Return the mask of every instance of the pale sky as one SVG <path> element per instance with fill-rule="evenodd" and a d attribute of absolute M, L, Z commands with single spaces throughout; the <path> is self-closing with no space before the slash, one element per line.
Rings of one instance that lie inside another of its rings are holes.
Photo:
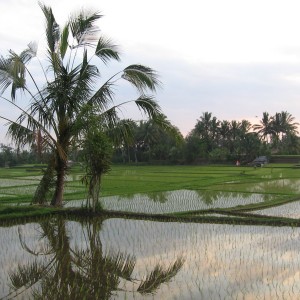
<path fill-rule="evenodd" d="M 245 119 L 257 124 L 264 111 L 275 114 L 275 112 L 288 111 L 300 122 L 300 0 L 190 0 L 184 1 L 172 0 L 101 0 L 70 1 L 64 0 L 44 0 L 45 4 L 51 6 L 58 22 L 62 27 L 70 14 L 84 6 L 100 11 L 104 16 L 98 23 L 103 34 L 111 38 L 120 46 L 122 62 L 119 66 L 115 64 L 107 66 L 119 70 L 132 63 L 140 63 L 154 68 L 159 74 L 163 85 L 156 95 L 157 100 L 170 121 L 185 135 L 193 128 L 203 112 L 209 111 L 220 120 L 238 120 Z M 0 53 L 5 56 L 9 48 L 18 52 L 24 49 L 30 41 L 37 41 L 42 49 L 44 37 L 44 18 L 36 0 L 0 0 Z M 13 116 L 13 110 L 0 100 L 0 114 Z M 6 131 L 6 127 L 0 126 L 0 142 Z M 25 99 L 18 99 L 18 105 Z"/>

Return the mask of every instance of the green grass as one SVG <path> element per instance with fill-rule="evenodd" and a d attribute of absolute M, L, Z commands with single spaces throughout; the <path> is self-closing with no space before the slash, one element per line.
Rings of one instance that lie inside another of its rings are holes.
<path fill-rule="evenodd" d="M 0 206 L 0 222 L 1 224 L 3 220 L 5 223 L 9 220 L 16 220 L 20 219 L 24 220 L 31 219 L 34 217 L 37 217 L 51 215 L 55 214 L 60 211 L 59 210 L 54 208 L 47 207 L 29 206 L 25 205 L 27 206 Z"/>
<path fill-rule="evenodd" d="M 112 172 L 104 178 L 103 185 L 103 195 L 123 195 L 133 193 L 138 193 L 167 191 L 181 189 L 189 189 L 220 190 L 245 192 L 249 192 L 249 188 L 254 184 L 265 182 L 270 182 L 280 179 L 300 179 L 299 170 L 292 168 L 292 165 L 270 165 L 263 168 L 241 167 L 215 166 L 161 166 L 133 167 L 114 166 Z M 288 186 L 284 189 L 280 188 L 281 194 L 294 195 L 299 195 L 297 191 L 290 190 Z M 273 191 L 267 191 L 268 194 Z"/>
<path fill-rule="evenodd" d="M 261 168 L 226 166 L 117 166 L 113 166 L 112 171 L 103 178 L 102 196 L 123 195 L 129 195 L 137 193 L 143 193 L 167 191 L 178 190 L 182 189 L 242 192 L 249 193 L 256 192 L 270 194 L 279 194 L 283 196 L 294 196 L 299 195 L 298 189 L 293 188 L 289 185 L 285 186 L 279 185 L 278 181 L 285 179 L 295 180 L 300 178 L 299 170 L 290 165 L 283 164 L 277 165 L 271 165 Z M 7 169 L 0 168 L 0 203 L 21 202 L 30 202 L 32 194 L 36 186 L 37 178 L 33 183 L 32 178 L 41 174 L 37 167 L 33 168 L 27 166 Z M 65 199 L 69 200 L 85 198 L 86 193 L 85 186 L 81 184 L 80 177 L 84 173 L 78 166 L 70 171 L 70 178 L 75 177 L 75 180 L 67 181 L 66 188 Z M 1 186 L 1 180 L 10 182 L 7 185 Z M 259 188 L 262 184 L 266 185 L 259 190 L 253 191 L 255 187 Z M 22 185 L 19 184 L 19 180 L 23 180 Z"/>
<path fill-rule="evenodd" d="M 262 168 L 227 166 L 216 165 L 206 166 L 127 166 L 115 165 L 109 174 L 104 176 L 102 187 L 102 196 L 129 196 L 135 194 L 143 194 L 186 189 L 191 190 L 236 192 L 243 193 L 257 193 L 276 197 L 271 201 L 224 209 L 214 210 L 215 213 L 230 214 L 244 213 L 268 207 L 276 206 L 300 199 L 300 170 L 291 164 L 270 164 Z M 8 169 L 0 168 L 0 218 L 5 216 L 14 217 L 39 215 L 53 213 L 56 209 L 28 206 L 38 181 L 38 176 L 41 176 L 41 166 L 27 165 Z M 65 201 L 71 200 L 86 199 L 86 189 L 80 179 L 83 174 L 83 170 L 77 166 L 70 171 L 65 191 Z M 181 216 L 190 217 L 195 216 L 195 212 L 183 212 Z M 7 207 L 13 203 L 14 207 Z M 197 216 L 204 213 L 200 211 Z M 247 218 L 253 218 L 247 214 Z"/>

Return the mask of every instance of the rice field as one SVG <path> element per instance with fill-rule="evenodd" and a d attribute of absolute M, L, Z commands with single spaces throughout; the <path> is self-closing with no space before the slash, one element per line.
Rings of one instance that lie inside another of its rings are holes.
<path fill-rule="evenodd" d="M 83 299 L 91 296 L 96 299 L 299 299 L 300 289 L 300 208 L 299 169 L 285 165 L 270 166 L 262 168 L 219 166 L 198 167 L 190 166 L 140 166 L 114 166 L 110 174 L 104 177 L 101 201 L 108 215 L 91 218 L 47 216 L 26 222 L 18 220 L 0 223 L 0 299 Z M 29 203 L 41 176 L 39 168 L 17 168 L 0 171 L 0 209 L 15 205 L 24 205 Z M 81 182 L 82 170 L 76 168 L 68 175 L 65 192 L 65 207 L 85 206 L 86 188 Z M 109 215 L 109 212 L 131 213 L 124 217 Z M 264 225 L 260 225 L 263 220 L 274 220 Z M 133 214 L 144 214 L 142 219 Z M 163 216 L 155 219 L 150 216 Z M 248 224 L 241 221 L 248 220 Z"/>
<path fill-rule="evenodd" d="M 3 246 L 0 258 L 0 291 L 1 299 L 9 299 L 8 295 L 17 299 L 31 299 L 34 294 L 46 299 L 51 287 L 53 299 L 71 299 L 71 291 L 80 285 L 82 289 L 88 291 L 93 283 L 91 276 L 105 276 L 106 280 L 101 285 L 93 286 L 95 292 L 106 293 L 110 299 L 287 299 L 299 299 L 300 287 L 299 271 L 300 267 L 300 232 L 298 228 L 284 227 L 248 226 L 209 224 L 186 224 L 178 222 L 161 222 L 113 218 L 106 220 L 97 219 L 77 221 L 53 219 L 43 219 L 37 222 L 0 228 L 0 241 Z M 172 272 L 163 278 L 158 276 L 159 271 L 154 272 L 155 267 L 165 274 L 173 267 Z M 127 273 L 114 273 L 113 264 L 117 269 L 120 264 Z M 70 271 L 62 275 L 56 273 L 62 266 Z M 97 262 L 97 270 L 92 271 L 92 266 Z M 65 241 L 60 248 L 55 248 L 61 241 Z M 27 288 L 21 285 L 27 283 Z M 44 270 L 40 274 L 37 270 Z M 55 290 L 56 285 L 60 290 Z"/>
<path fill-rule="evenodd" d="M 180 212 L 206 210 L 222 208 L 229 208 L 244 205 L 255 204 L 274 200 L 278 196 L 272 195 L 241 193 L 223 192 L 196 190 L 198 191 L 188 190 L 179 190 L 175 191 L 141 194 L 136 194 L 127 197 L 121 196 L 112 196 L 102 197 L 101 202 L 105 210 L 152 214 L 163 214 Z M 85 200 L 77 200 L 66 202 L 66 207 L 76 207 L 84 206 Z"/>

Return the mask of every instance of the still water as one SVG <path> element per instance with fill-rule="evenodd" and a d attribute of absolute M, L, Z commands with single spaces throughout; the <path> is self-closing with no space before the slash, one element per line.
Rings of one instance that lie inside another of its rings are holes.
<path fill-rule="evenodd" d="M 181 223 L 177 222 L 164 222 L 115 218 L 105 220 L 98 218 L 75 221 L 56 217 L 43 219 L 38 222 L 9 226 L 0 228 L 1 253 L 0 258 L 0 299 L 158 299 L 299 299 L 300 289 L 300 228 Z"/>
<path fill-rule="evenodd" d="M 182 211 L 205 210 L 216 208 L 226 208 L 269 201 L 276 199 L 276 195 L 253 193 L 246 193 L 199 190 L 176 190 L 174 191 L 160 192 L 144 194 L 136 194 L 128 196 L 119 196 L 101 197 L 101 203 L 104 209 L 114 211 L 122 211 L 155 214 L 162 214 Z M 66 202 L 66 207 L 81 206 L 85 204 L 85 200 L 77 200 Z"/>

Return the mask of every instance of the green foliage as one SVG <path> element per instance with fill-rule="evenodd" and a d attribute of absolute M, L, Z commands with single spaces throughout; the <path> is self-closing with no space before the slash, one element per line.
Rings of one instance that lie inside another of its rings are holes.
<path fill-rule="evenodd" d="M 217 149 L 213 149 L 209 154 L 209 157 L 210 161 L 214 162 L 214 163 L 218 162 L 220 163 L 224 162 L 223 163 L 227 161 L 228 157 L 229 154 L 228 149 L 224 148 L 215 148 Z"/>
<path fill-rule="evenodd" d="M 115 153 L 114 160 L 116 162 L 129 162 L 134 161 L 135 163 L 140 162 L 148 162 L 157 161 L 162 162 L 166 161 L 168 162 L 172 161 L 174 163 L 182 157 L 182 147 L 184 140 L 179 130 L 167 120 L 163 114 L 153 119 L 146 121 L 141 121 L 136 124 L 132 124 L 132 134 L 131 138 L 118 145 Z"/>
<path fill-rule="evenodd" d="M 210 158 L 214 162 L 224 160 L 224 155 L 221 159 L 220 154 L 225 151 L 228 151 L 227 160 L 232 161 L 238 159 L 248 162 L 259 155 L 267 155 L 271 153 L 277 153 L 296 154 L 300 152 L 299 144 L 299 140 L 296 134 L 296 130 L 298 123 L 294 122 L 294 117 L 290 114 L 284 111 L 271 116 L 266 112 L 263 113 L 263 117 L 259 124 L 251 125 L 249 121 L 245 120 L 239 121 L 233 120 L 230 122 L 226 120 L 220 121 L 210 113 L 206 112 L 200 117 L 195 126 L 185 139 L 185 155 L 187 163 L 204 161 L 208 162 Z M 251 132 L 252 128 L 256 132 Z"/>
<path fill-rule="evenodd" d="M 113 149 L 112 144 L 109 140 L 105 133 L 101 132 L 98 128 L 91 128 L 87 133 L 83 142 L 83 149 L 82 153 L 86 167 L 86 173 L 82 180 L 88 188 L 88 200 L 87 204 L 94 212 L 102 209 L 99 197 L 100 195 L 101 183 L 101 179 L 102 175 L 108 173 L 111 167 L 111 161 Z"/>

